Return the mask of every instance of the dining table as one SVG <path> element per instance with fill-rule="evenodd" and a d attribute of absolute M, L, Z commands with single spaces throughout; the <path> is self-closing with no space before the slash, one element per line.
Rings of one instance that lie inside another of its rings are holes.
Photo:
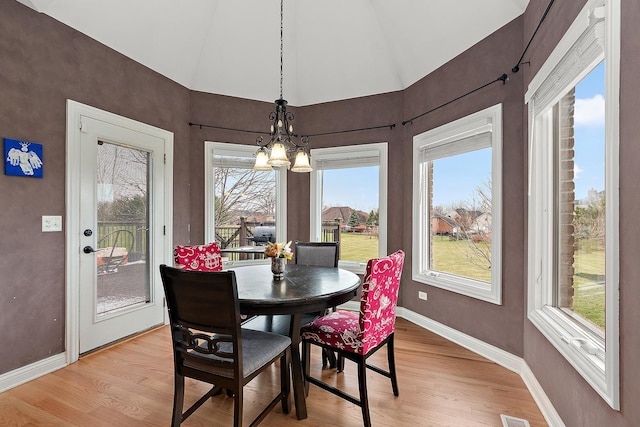
<path fill-rule="evenodd" d="M 294 403 L 298 420 L 307 418 L 306 400 L 303 371 L 300 354 L 300 330 L 303 313 L 322 311 L 329 307 L 335 306 L 351 300 L 356 294 L 361 282 L 359 276 L 349 271 L 338 268 L 287 264 L 283 279 L 274 280 L 269 264 L 261 264 L 230 268 L 235 272 L 240 310 L 243 314 L 260 316 L 290 315 L 288 334 L 292 341 L 291 352 L 291 369 Z"/>

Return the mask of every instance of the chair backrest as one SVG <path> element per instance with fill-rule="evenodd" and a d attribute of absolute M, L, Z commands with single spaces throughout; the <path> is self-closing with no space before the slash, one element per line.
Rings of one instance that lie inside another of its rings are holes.
<path fill-rule="evenodd" d="M 198 271 L 222 271 L 222 259 L 220 249 L 216 241 L 205 245 L 179 245 L 174 248 L 174 260 L 176 265 L 184 269 Z"/>
<path fill-rule="evenodd" d="M 166 298 L 172 333 L 172 340 L 176 369 L 179 373 L 185 364 L 191 367 L 204 365 L 215 368 L 221 374 L 227 373 L 228 378 L 237 378 L 242 371 L 241 323 L 235 274 L 234 271 L 206 272 L 187 270 L 161 265 L 160 271 Z"/>
<path fill-rule="evenodd" d="M 359 340 L 363 343 L 362 354 L 366 354 L 370 349 L 374 348 L 387 338 L 394 331 L 395 325 L 397 300 L 405 254 L 401 249 L 386 257 L 369 260 L 363 282 L 360 306 L 359 331 Z"/>
<path fill-rule="evenodd" d="M 295 241 L 294 254 L 295 264 L 332 267 L 338 267 L 339 251 L 339 242 L 305 242 Z"/>

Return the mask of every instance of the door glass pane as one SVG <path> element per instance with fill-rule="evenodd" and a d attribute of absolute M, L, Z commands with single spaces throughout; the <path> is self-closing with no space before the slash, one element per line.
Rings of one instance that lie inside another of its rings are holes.
<path fill-rule="evenodd" d="M 378 230 L 379 204 L 379 166 L 369 166 L 338 169 L 330 169 L 322 171 L 322 241 L 340 241 L 340 260 L 364 263 L 379 256 L 379 234 Z"/>
<path fill-rule="evenodd" d="M 150 289 L 149 242 L 149 201 L 150 152 L 110 143 L 99 140 L 97 152 L 96 200 L 97 204 L 97 310 L 98 316 L 108 314 L 114 311 L 151 301 Z"/>
<path fill-rule="evenodd" d="M 486 148 L 434 160 L 428 164 L 431 184 L 430 234 L 429 263 L 431 270 L 491 283 L 491 249 L 492 211 L 491 180 L 492 148 Z"/>
<path fill-rule="evenodd" d="M 564 309 L 566 313 L 585 324 L 597 333 L 604 336 L 605 324 L 605 226 L 606 222 L 605 201 L 605 128 L 604 61 L 592 71 L 560 100 L 556 107 L 556 158 L 557 168 L 556 188 L 557 260 L 556 306 Z"/>

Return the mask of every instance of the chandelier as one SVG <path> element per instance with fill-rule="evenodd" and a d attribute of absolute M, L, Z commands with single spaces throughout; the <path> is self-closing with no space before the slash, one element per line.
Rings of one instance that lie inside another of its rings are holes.
<path fill-rule="evenodd" d="M 275 168 L 290 167 L 291 163 L 289 157 L 295 155 L 294 165 L 291 169 L 292 172 L 311 172 L 310 160 L 305 148 L 309 142 L 306 136 L 301 137 L 300 142 L 296 142 L 292 123 L 295 114 L 286 111 L 287 101 L 283 99 L 283 0 L 281 0 L 280 21 L 280 98 L 275 101 L 275 111 L 270 113 L 269 118 L 272 123 L 270 129 L 270 140 L 265 143 L 263 137 L 259 136 L 255 141 L 259 146 L 256 156 L 256 160 L 253 170 L 258 171 L 269 171 Z"/>

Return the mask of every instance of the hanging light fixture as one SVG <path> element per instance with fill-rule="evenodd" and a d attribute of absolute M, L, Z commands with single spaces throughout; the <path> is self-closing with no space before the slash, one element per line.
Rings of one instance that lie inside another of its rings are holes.
<path fill-rule="evenodd" d="M 291 171 L 296 172 L 312 172 L 309 156 L 305 149 L 309 142 L 307 137 L 303 136 L 298 143 L 293 132 L 293 125 L 289 123 L 294 120 L 294 114 L 286 111 L 287 101 L 283 99 L 283 0 L 281 0 L 280 24 L 280 98 L 275 101 L 275 111 L 270 113 L 269 118 L 272 122 L 270 130 L 270 140 L 265 143 L 263 137 L 259 136 L 256 141 L 260 147 L 256 154 L 256 161 L 253 170 L 260 171 L 269 171 L 273 168 L 290 167 L 289 155 L 295 153 L 295 161 Z"/>

